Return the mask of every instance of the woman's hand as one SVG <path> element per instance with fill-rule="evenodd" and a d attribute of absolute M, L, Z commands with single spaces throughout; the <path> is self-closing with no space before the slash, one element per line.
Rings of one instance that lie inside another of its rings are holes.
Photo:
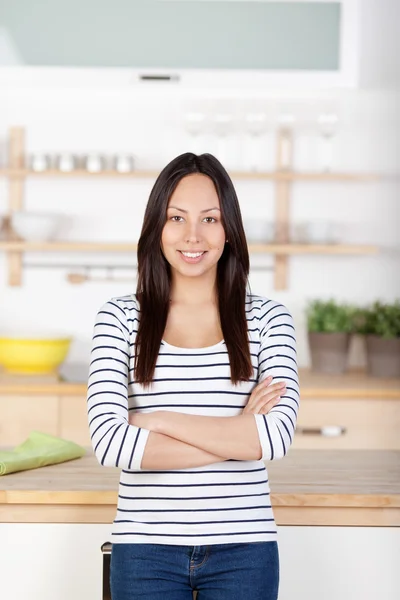
<path fill-rule="evenodd" d="M 267 414 L 279 401 L 281 395 L 285 393 L 286 389 L 286 384 L 282 382 L 270 385 L 273 377 L 269 376 L 254 388 L 248 401 L 241 414 L 249 413 L 256 414 Z"/>

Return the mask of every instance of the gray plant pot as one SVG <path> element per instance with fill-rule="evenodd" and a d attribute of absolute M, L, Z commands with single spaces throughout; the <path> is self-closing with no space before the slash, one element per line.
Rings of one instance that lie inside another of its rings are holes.
<path fill-rule="evenodd" d="M 330 374 L 339 374 L 345 372 L 347 365 L 349 345 L 350 343 L 350 334 L 346 333 L 328 333 L 308 332 L 308 336 L 311 354 L 312 371 Z"/>
<path fill-rule="evenodd" d="M 367 369 L 370 375 L 378 377 L 400 377 L 400 338 L 389 339 L 374 335 L 367 335 L 366 338 L 367 360 Z"/>

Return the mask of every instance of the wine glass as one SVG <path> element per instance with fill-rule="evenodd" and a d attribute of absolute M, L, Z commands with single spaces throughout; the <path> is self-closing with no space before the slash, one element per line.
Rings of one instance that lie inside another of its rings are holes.
<path fill-rule="evenodd" d="M 190 146 L 191 151 L 196 154 L 201 154 L 202 150 L 201 145 L 202 145 L 201 136 L 204 132 L 204 130 L 206 119 L 206 114 L 201 111 L 189 111 L 184 114 L 184 127 L 187 133 L 189 133 L 192 138 Z"/>
<path fill-rule="evenodd" d="M 221 163 L 226 167 L 230 161 L 228 138 L 232 132 L 232 128 L 234 119 L 234 115 L 230 112 L 222 111 L 218 110 L 213 114 L 211 122 L 212 122 L 212 129 L 217 137 L 216 156 Z"/>
<path fill-rule="evenodd" d="M 296 121 L 296 117 L 293 112 L 287 111 L 282 111 L 278 116 L 278 122 L 279 130 L 284 134 L 288 134 L 282 136 L 280 151 L 280 169 L 291 169 L 291 142 L 290 135 L 293 129 L 294 125 Z"/>
<path fill-rule="evenodd" d="M 337 127 L 339 120 L 339 118 L 337 114 L 333 112 L 324 112 L 319 114 L 317 121 L 322 141 L 322 149 L 321 153 L 322 163 L 322 170 L 326 172 L 331 171 L 332 161 L 332 139 L 337 132 Z"/>
<path fill-rule="evenodd" d="M 261 110 L 259 111 L 250 111 L 245 113 L 244 118 L 245 132 L 251 143 L 245 145 L 247 149 L 245 160 L 247 169 L 256 172 L 262 170 L 263 160 L 262 138 L 267 128 L 267 113 Z"/>

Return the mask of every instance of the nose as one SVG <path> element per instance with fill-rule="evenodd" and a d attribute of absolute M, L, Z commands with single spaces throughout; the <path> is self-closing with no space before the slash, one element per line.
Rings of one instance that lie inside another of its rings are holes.
<path fill-rule="evenodd" d="M 200 240 L 201 236 L 199 226 L 200 226 L 198 223 L 194 222 L 192 223 L 188 222 L 186 226 L 185 233 L 185 241 L 188 243 L 196 243 Z"/>

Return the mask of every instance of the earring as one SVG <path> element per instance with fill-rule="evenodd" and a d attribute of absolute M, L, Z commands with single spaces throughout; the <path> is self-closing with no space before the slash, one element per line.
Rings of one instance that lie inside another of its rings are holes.
<path fill-rule="evenodd" d="M 229 243 L 229 240 L 226 240 L 225 243 Z"/>

